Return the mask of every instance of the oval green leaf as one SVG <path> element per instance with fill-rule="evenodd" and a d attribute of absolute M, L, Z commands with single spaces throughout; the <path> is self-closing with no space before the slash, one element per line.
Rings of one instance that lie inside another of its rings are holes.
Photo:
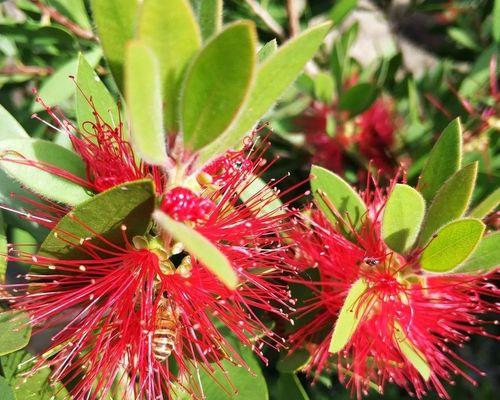
<path fill-rule="evenodd" d="M 221 362 L 224 373 L 216 366 L 214 372 L 208 372 L 204 369 L 200 368 L 200 375 L 201 383 L 206 400 L 268 400 L 269 396 L 266 381 L 263 375 L 258 362 L 250 349 L 246 348 L 241 348 L 240 352 L 242 357 L 250 371 L 247 368 L 235 365 L 229 361 L 225 360 Z M 231 385 L 227 384 L 229 379 Z"/>
<path fill-rule="evenodd" d="M 418 191 L 407 185 L 403 184 L 396 184 L 393 190 L 390 194 L 385 207 L 381 226 L 382 236 L 386 244 L 393 250 L 399 253 L 406 253 L 413 245 L 418 235 L 425 212 L 425 201 Z"/>
<path fill-rule="evenodd" d="M 483 238 L 473 253 L 461 264 L 452 272 L 466 273 L 480 271 L 487 271 L 493 268 L 496 268 L 500 266 L 500 232 L 494 232 Z"/>
<path fill-rule="evenodd" d="M 311 185 L 313 196 L 318 205 L 330 221 L 335 225 L 338 221 L 331 207 L 332 205 L 346 221 L 350 221 L 357 230 L 362 226 L 362 217 L 366 212 L 366 207 L 363 201 L 357 192 L 346 182 L 342 178 L 330 171 L 320 166 L 313 165 L 311 169 Z"/>
<path fill-rule="evenodd" d="M 155 193 L 154 186 L 151 180 L 145 179 L 119 185 L 99 194 L 75 207 L 71 212 L 61 219 L 42 244 L 39 251 L 40 254 L 61 259 L 74 258 L 84 258 L 89 256 L 78 248 L 81 239 L 90 238 L 96 246 L 103 243 L 96 239 L 96 235 L 100 235 L 118 246 L 124 244 L 122 225 L 127 228 L 126 234 L 129 238 L 142 235 L 146 232 L 150 223 L 155 201 Z M 86 227 L 82 226 L 78 221 L 84 222 Z"/>
<path fill-rule="evenodd" d="M 189 62 L 201 45 L 201 39 L 198 25 L 188 0 L 144 0 L 138 22 L 138 36 L 153 52 L 159 63 L 159 69 L 163 99 L 165 103 L 164 111 L 165 117 L 164 123 L 168 131 L 177 132 L 178 103 L 181 78 Z"/>
<path fill-rule="evenodd" d="M 25 350 L 19 350 L 4 356 L 0 357 L 0 366 L 3 375 L 10 383 L 17 373 L 24 372 L 25 368 L 27 370 L 32 363 L 28 362 L 28 360 L 32 359 L 33 355 L 28 352 L 24 349 Z"/>
<path fill-rule="evenodd" d="M 8 139 L 12 138 L 21 137 L 28 137 L 28 135 L 24 129 L 10 113 L 0 104 L 0 140 Z"/>
<path fill-rule="evenodd" d="M 466 166 L 451 176 L 437 192 L 434 197 L 430 205 L 425 218 L 420 235 L 419 242 L 421 246 L 425 245 L 436 231 L 445 224 L 461 217 L 467 208 L 470 201 L 475 184 L 477 173 L 477 162 Z"/>
<path fill-rule="evenodd" d="M 139 41 L 133 41 L 128 44 L 126 53 L 125 76 L 125 84 L 126 100 L 129 111 L 132 128 L 131 135 L 133 145 L 138 154 L 146 161 L 151 164 L 165 165 L 168 159 L 167 155 L 165 137 L 163 126 L 163 120 L 160 73 L 158 61 L 152 51 L 143 43 Z"/>
<path fill-rule="evenodd" d="M 378 91 L 377 87 L 373 84 L 364 82 L 354 85 L 343 93 L 341 95 L 339 103 L 339 108 L 349 112 L 351 116 L 358 115 L 370 107 L 377 97 Z"/>
<path fill-rule="evenodd" d="M 277 370 L 283 373 L 293 373 L 301 370 L 308 364 L 311 359 L 311 355 L 307 350 L 303 349 L 299 349 L 290 354 L 287 355 L 279 360 L 276 366 Z"/>
<path fill-rule="evenodd" d="M 259 208 L 257 212 L 257 216 L 267 215 L 265 214 L 272 215 L 283 213 L 283 204 L 280 199 L 277 191 L 266 184 L 263 180 L 256 176 L 252 176 L 241 192 L 240 197 L 243 202 L 248 202 L 248 207 L 255 208 L 251 206 L 256 203 L 255 200 L 259 198 L 258 204 Z"/>
<path fill-rule="evenodd" d="M 263 62 L 269 57 L 277 51 L 278 47 L 276 39 L 273 39 L 265 44 L 265 45 L 261 47 L 257 54 L 259 63 Z"/>
<path fill-rule="evenodd" d="M 324 72 L 319 72 L 314 78 L 314 90 L 315 98 L 326 104 L 330 105 L 334 99 L 335 83 L 331 74 Z"/>
<path fill-rule="evenodd" d="M 291 39 L 270 56 L 258 67 L 255 80 L 243 109 L 230 127 L 213 142 L 201 149 L 199 153 L 198 162 L 201 165 L 213 157 L 224 152 L 229 149 L 240 145 L 243 138 L 259 121 L 298 76 L 306 63 L 313 56 L 332 24 L 327 22 L 311 28 Z"/>
<path fill-rule="evenodd" d="M 226 129 L 235 118 L 245 102 L 254 76 L 256 60 L 256 35 L 253 23 L 249 22 L 238 22 L 228 26 L 219 34 L 211 39 L 193 61 L 186 74 L 181 96 L 181 124 L 185 144 L 192 149 L 198 149 L 210 143 Z"/>
<path fill-rule="evenodd" d="M 441 228 L 423 251 L 421 255 L 420 262 L 422 268 L 427 271 L 443 273 L 452 270 L 469 257 L 471 253 L 475 250 L 480 241 L 486 226 L 481 221 L 474 219 L 462 219 L 450 223 Z"/>
<path fill-rule="evenodd" d="M 275 399 L 303 400 L 311 400 L 299 379 L 295 373 L 280 373 L 279 377 L 275 383 L 271 388 L 272 398 Z"/>
<path fill-rule="evenodd" d="M 29 342 L 31 335 L 31 328 L 29 316 L 25 313 L 16 311 L 4 311 L 0 313 L 0 356 L 12 353 L 25 347 Z"/>
<path fill-rule="evenodd" d="M 50 368 L 43 368 L 34 374 L 27 377 L 19 373 L 14 380 L 14 384 L 16 388 L 15 394 L 17 399 L 28 400 L 66 400 L 71 398 L 71 397 L 66 388 L 59 382 L 52 382 L 50 379 L 50 375 L 51 371 Z"/>
<path fill-rule="evenodd" d="M 38 199 L 36 195 L 22 187 L 19 183 L 0 168 L 0 203 L 10 208 L 15 209 L 19 208 L 19 203 L 17 200 L 21 195 L 34 200 Z M 20 217 L 16 214 L 12 212 L 4 212 L 3 215 L 5 222 L 8 226 L 19 227 L 23 229 L 28 230 L 34 235 L 42 240 L 48 232 L 46 229 L 38 224 L 33 220 L 28 220 Z"/>
<path fill-rule="evenodd" d="M 13 389 L 10 386 L 6 379 L 1 376 L 0 377 L 0 399 L 3 400 L 15 400 Z"/>
<path fill-rule="evenodd" d="M 349 291 L 340 312 L 333 331 L 329 347 L 329 353 L 334 354 L 340 352 L 346 346 L 356 330 L 362 318 L 368 302 L 365 298 L 361 303 L 360 301 L 364 293 L 367 291 L 368 287 L 367 283 L 362 279 L 358 279 L 352 286 Z"/>
<path fill-rule="evenodd" d="M 427 360 L 424 354 L 417 348 L 413 344 L 406 335 L 403 330 L 399 323 L 395 322 L 394 325 L 394 340 L 404 356 L 411 363 L 424 379 L 426 381 L 430 379 L 431 370 Z"/>
<path fill-rule="evenodd" d="M 485 217 L 490 213 L 497 208 L 500 203 L 500 188 L 498 188 L 491 193 L 482 201 L 477 205 L 474 208 L 469 215 L 470 217 L 475 218 L 481 219 Z"/>
<path fill-rule="evenodd" d="M 76 80 L 78 86 L 76 89 L 76 113 L 78 125 L 80 132 L 85 133 L 84 123 L 88 121 L 95 123 L 95 119 L 94 111 L 89 102 L 90 101 L 94 104 L 95 110 L 104 121 L 114 128 L 120 121 L 117 104 L 103 83 L 94 71 L 94 70 L 81 53 L 78 60 L 78 66 Z"/>
<path fill-rule="evenodd" d="M 7 174 L 26 187 L 46 198 L 70 205 L 76 205 L 88 199 L 91 195 L 90 191 L 74 182 L 44 170 L 40 167 L 20 164 L 18 161 L 42 163 L 64 171 L 82 179 L 86 179 L 86 172 L 84 163 L 76 154 L 54 143 L 39 139 L 21 138 L 0 141 L 0 166 Z"/>
<path fill-rule="evenodd" d="M 427 161 L 420 175 L 417 188 L 422 194 L 428 204 L 447 179 L 460 169 L 462 153 L 462 130 L 460 120 L 457 118 L 450 123 L 445 129 L 431 151 Z"/>
<path fill-rule="evenodd" d="M 110 68 L 118 88 L 123 91 L 125 50 L 127 42 L 134 38 L 136 26 L 136 17 L 138 9 L 138 0 L 90 0 L 93 17 L 104 53 L 106 59 Z"/>
<path fill-rule="evenodd" d="M 199 2 L 198 10 L 197 11 L 199 24 L 200 26 L 203 39 L 205 40 L 209 38 L 220 30 L 222 26 L 223 4 L 223 0 L 204 0 Z"/>
<path fill-rule="evenodd" d="M 74 82 L 70 78 L 70 76 L 75 76 L 77 71 L 78 63 L 78 57 L 69 60 L 53 73 L 50 77 L 43 81 L 38 92 L 38 96 L 44 101 L 46 105 L 51 106 L 61 105 L 61 103 L 69 99 L 74 92 Z M 98 64 L 102 56 L 102 52 L 100 48 L 96 47 L 90 51 L 86 52 L 85 56 L 93 68 Z M 31 111 L 36 112 L 44 110 L 44 108 L 39 102 L 34 102 L 31 107 Z"/>
<path fill-rule="evenodd" d="M 176 240 L 183 243 L 186 249 L 196 258 L 223 283 L 230 289 L 235 289 L 238 283 L 238 277 L 235 270 L 228 259 L 217 247 L 206 238 L 198 232 L 185 224 L 174 220 L 162 212 L 157 210 L 153 213 L 154 218 L 162 229 L 166 230 Z"/>
<path fill-rule="evenodd" d="M 356 8 L 358 0 L 341 0 L 337 1 L 330 12 L 330 17 L 335 25 L 333 26 L 338 26 L 345 18 L 348 14 Z"/>
<path fill-rule="evenodd" d="M 5 281 L 5 275 L 7 268 L 7 239 L 4 220 L 2 211 L 0 211 L 0 285 Z"/>

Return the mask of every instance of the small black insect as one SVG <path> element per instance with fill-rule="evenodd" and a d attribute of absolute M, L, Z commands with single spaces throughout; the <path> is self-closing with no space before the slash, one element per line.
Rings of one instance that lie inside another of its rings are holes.
<path fill-rule="evenodd" d="M 370 266 L 375 266 L 379 264 L 380 262 L 381 261 L 375 258 L 369 257 L 365 257 L 363 260 L 364 263 Z"/>

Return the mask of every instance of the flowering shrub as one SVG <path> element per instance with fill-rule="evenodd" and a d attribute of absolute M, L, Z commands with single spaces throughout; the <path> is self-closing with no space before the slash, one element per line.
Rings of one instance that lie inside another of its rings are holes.
<path fill-rule="evenodd" d="M 399 52 L 365 66 L 348 55 L 361 27 L 345 18 L 358 2 L 340 0 L 329 11 L 311 4 L 260 2 L 222 5 L 222 1 L 152 0 L 54 2 L 33 0 L 0 4 L 0 51 L 26 58 L 0 67 L 5 75 L 31 74 L 30 79 L 6 79 L 7 108 L 0 107 L 0 396 L 7 399 L 136 399 L 155 400 L 284 399 L 315 400 L 343 393 L 336 380 L 355 398 L 396 393 L 422 398 L 433 393 L 442 398 L 454 398 L 452 386 L 465 380 L 477 386 L 487 382 L 481 365 L 463 350 L 473 340 L 497 339 L 499 238 L 497 231 L 499 192 L 495 185 L 497 112 L 497 56 L 494 46 L 478 56 L 469 76 L 443 89 L 429 70 L 421 79 L 404 67 Z M 461 10 L 448 3 L 434 18 L 459 45 L 478 52 L 473 34 L 466 34 Z M 484 15 L 486 35 L 500 41 L 496 19 Z M 30 94 L 30 107 L 11 107 L 20 90 Z M 474 83 L 486 81 L 488 89 L 476 88 L 481 101 L 472 99 Z M 316 14 L 329 21 L 309 23 Z M 23 34 L 34 43 L 27 48 Z M 63 48 L 70 60 L 57 54 Z"/>

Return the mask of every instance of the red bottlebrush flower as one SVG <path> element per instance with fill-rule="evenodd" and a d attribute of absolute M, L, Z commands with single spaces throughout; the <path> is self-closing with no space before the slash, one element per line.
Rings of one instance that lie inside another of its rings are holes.
<path fill-rule="evenodd" d="M 371 160 L 378 169 L 389 174 L 394 172 L 394 162 L 388 152 L 393 147 L 395 140 L 394 134 L 396 129 L 388 103 L 379 98 L 369 109 L 359 116 L 358 123 L 360 130 L 357 139 L 360 151 L 367 159 Z"/>
<path fill-rule="evenodd" d="M 15 290 L 20 294 L 9 298 L 13 308 L 27 311 L 39 331 L 58 325 L 64 328 L 53 337 L 52 345 L 37 362 L 33 372 L 48 365 L 52 367 L 52 377 L 69 384 L 74 399 L 102 399 L 109 391 L 113 383 L 120 380 L 134 397 L 149 400 L 170 399 L 183 390 L 196 399 L 204 398 L 197 378 L 200 368 L 210 375 L 222 368 L 221 361 L 226 360 L 245 366 L 244 362 L 222 333 L 225 328 L 243 344 L 250 347 L 265 361 L 261 348 L 264 344 L 280 348 L 284 343 L 264 324 L 263 319 L 275 315 L 287 318 L 285 313 L 292 305 L 287 288 L 276 279 L 292 268 L 288 263 L 291 254 L 289 242 L 281 235 L 290 230 L 290 212 L 285 206 L 269 209 L 277 194 L 268 188 L 253 192 L 245 201 L 241 201 L 242 194 L 265 167 L 259 155 L 251 170 L 232 176 L 223 187 L 195 195 L 188 189 L 177 187 L 167 192 L 162 208 L 188 223 L 213 243 L 229 260 L 237 272 L 239 285 L 235 290 L 230 290 L 178 242 L 174 242 L 167 235 L 136 237 L 124 246 L 119 246 L 98 235 L 95 240 L 85 240 L 63 232 L 56 232 L 60 240 L 79 249 L 84 257 L 66 260 L 12 251 L 8 260 L 28 263 L 36 267 L 26 276 L 29 284 L 4 286 L 0 289 Z M 210 204 L 209 210 L 196 209 L 201 204 Z M 84 222 L 75 219 L 75 223 L 90 231 Z M 183 200 L 175 205 L 181 194 Z"/>
<path fill-rule="evenodd" d="M 305 345 L 313 357 L 306 371 L 317 374 L 336 366 L 341 380 L 360 397 L 374 384 L 382 393 L 386 382 L 395 383 L 419 398 L 435 389 L 441 398 L 449 398 L 443 382 L 453 383 L 453 375 L 460 375 L 475 383 L 461 368 L 462 364 L 480 372 L 460 357 L 453 347 L 463 345 L 474 334 L 491 337 L 483 327 L 483 315 L 491 312 L 498 313 L 500 306 L 493 302 L 499 297 L 498 289 L 488 280 L 496 274 L 486 275 L 455 274 L 443 275 L 423 274 L 417 263 L 415 254 L 404 257 L 391 251 L 382 240 L 380 230 L 380 216 L 385 204 L 384 195 L 380 189 L 363 193 L 369 209 L 359 233 L 351 228 L 354 239 L 350 241 L 334 228 L 321 212 L 313 211 L 312 220 L 296 231 L 292 236 L 300 252 L 302 264 L 311 266 L 319 275 L 319 280 L 302 279 L 298 282 L 308 287 L 314 295 L 299 308 L 298 315 L 308 322 L 291 336 L 292 350 Z M 355 285 L 363 288 L 355 297 L 348 312 L 354 313 L 357 323 L 345 346 L 330 353 L 330 346 L 335 323 L 350 291 Z"/>
<path fill-rule="evenodd" d="M 32 373 L 49 365 L 53 370 L 52 378 L 72 385 L 71 395 L 78 399 L 102 399 L 116 380 L 124 381 L 135 398 L 153 400 L 170 398 L 181 390 L 189 392 L 195 398 L 202 398 L 202 390 L 196 380 L 197 370 L 203 368 L 209 375 L 221 368 L 221 360 L 228 360 L 245 366 L 244 362 L 221 332 L 219 327 L 225 327 L 243 344 L 251 347 L 264 359 L 259 349 L 265 344 L 278 348 L 283 344 L 258 317 L 258 313 L 284 315 L 280 307 L 291 307 L 286 288 L 273 280 L 280 274 L 287 248 L 266 247 L 280 242 L 279 236 L 267 237 L 278 229 L 278 219 L 266 218 L 240 222 L 239 217 L 226 215 L 214 224 L 206 225 L 199 230 L 211 238 L 231 261 L 239 275 L 240 286 L 235 290 L 230 290 L 193 257 L 184 250 L 182 244 L 153 238 L 137 237 L 125 247 L 119 247 L 99 236 L 96 241 L 80 240 L 59 231 L 60 240 L 71 242 L 87 255 L 85 259 L 63 260 L 20 252 L 9 254 L 8 260 L 28 263 L 36 267 L 36 273 L 27 274 L 28 284 L 1 287 L 23 293 L 9 299 L 15 309 L 21 309 L 30 313 L 32 324 L 42 330 L 55 326 L 65 326 L 53 339 L 51 346 L 38 361 Z"/>
<path fill-rule="evenodd" d="M 337 128 L 333 137 L 328 135 L 327 128 L 329 118 L 337 118 L 334 114 L 334 108 L 318 101 L 314 101 L 301 117 L 296 119 L 297 125 L 306 133 L 306 140 L 313 150 L 313 163 L 320 165 L 337 173 L 343 173 L 344 169 L 344 159 L 343 154 L 350 142 L 344 131 L 343 124 L 337 124 Z"/>
<path fill-rule="evenodd" d="M 91 98 L 86 98 L 89 105 L 93 111 L 94 121 L 86 121 L 83 125 L 83 132 L 79 132 L 78 128 L 61 114 L 45 104 L 38 95 L 36 101 L 41 104 L 54 122 L 56 126 L 48 125 L 56 130 L 68 136 L 75 150 L 85 163 L 87 175 L 87 182 L 81 182 L 80 178 L 73 176 L 67 172 L 47 165 L 28 160 L 24 163 L 43 169 L 88 187 L 98 193 L 120 184 L 144 178 L 150 178 L 155 182 L 155 186 L 158 192 L 162 191 L 165 178 L 159 167 L 148 165 L 138 158 L 124 132 L 124 126 L 122 120 L 114 121 L 112 125 L 105 121 L 108 119 L 98 113 Z M 34 114 L 34 118 L 40 118 Z M 18 160 L 12 162 L 24 162 Z"/>
<path fill-rule="evenodd" d="M 175 219 L 179 221 L 196 221 L 205 219 L 215 206 L 215 205 L 210 199 L 202 198 L 189 189 L 181 187 L 175 187 L 167 193 L 162 201 L 161 210 Z"/>
<path fill-rule="evenodd" d="M 237 175 L 244 174 L 253 169 L 254 163 L 249 159 L 244 150 L 236 151 L 230 150 L 218 157 L 206 165 L 198 177 L 198 182 L 203 186 L 212 185 L 216 187 L 224 187 L 234 179 Z M 248 147 L 248 144 L 244 147 Z"/>

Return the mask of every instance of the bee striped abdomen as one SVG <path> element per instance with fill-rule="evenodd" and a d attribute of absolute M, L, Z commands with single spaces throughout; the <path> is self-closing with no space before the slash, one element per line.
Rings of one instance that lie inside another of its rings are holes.
<path fill-rule="evenodd" d="M 175 349 L 178 331 L 178 317 L 176 312 L 168 305 L 160 304 L 157 314 L 155 328 L 152 339 L 153 347 L 153 352 L 155 359 L 161 362 L 165 361 Z"/>

